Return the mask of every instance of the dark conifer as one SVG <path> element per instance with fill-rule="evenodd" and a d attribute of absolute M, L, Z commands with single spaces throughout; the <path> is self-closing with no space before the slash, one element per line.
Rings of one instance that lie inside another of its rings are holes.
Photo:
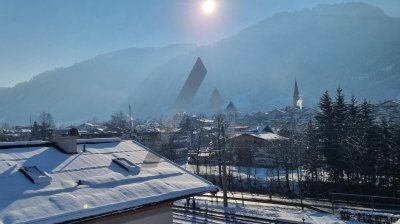
<path fill-rule="evenodd" d="M 343 171 L 346 165 L 344 147 L 345 145 L 347 125 L 347 108 L 344 96 L 342 92 L 343 90 L 339 87 L 336 92 L 335 102 L 334 102 L 332 107 L 333 109 L 332 115 L 333 125 L 332 138 L 333 144 L 332 154 L 336 155 L 331 159 L 331 166 L 333 173 L 333 177 L 336 182 L 339 178 L 343 178 Z"/>
<path fill-rule="evenodd" d="M 346 133 L 343 149 L 343 154 L 345 167 L 344 167 L 349 183 L 358 183 L 360 176 L 360 170 L 357 165 L 357 161 L 361 155 L 360 142 L 361 138 L 359 128 L 360 118 L 359 120 L 360 109 L 354 96 L 353 95 L 347 107 L 346 126 L 345 135 Z"/>
<path fill-rule="evenodd" d="M 336 182 L 338 180 L 337 176 L 338 177 L 336 169 L 337 161 L 335 149 L 334 138 L 334 128 L 333 123 L 334 121 L 332 100 L 327 90 L 320 99 L 319 106 L 320 111 L 316 116 L 317 121 L 316 125 L 318 128 L 318 136 L 320 140 L 320 144 L 319 146 L 325 157 L 327 167 L 332 179 Z"/>

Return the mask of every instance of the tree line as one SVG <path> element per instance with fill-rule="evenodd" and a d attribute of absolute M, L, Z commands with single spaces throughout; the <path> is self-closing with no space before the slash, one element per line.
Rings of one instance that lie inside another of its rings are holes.
<path fill-rule="evenodd" d="M 389 118 L 378 119 L 372 115 L 372 106 L 366 99 L 359 104 L 353 95 L 347 102 L 342 89 L 339 87 L 333 100 L 328 91 L 323 94 L 318 102 L 319 111 L 314 120 L 310 122 L 302 136 L 303 163 L 304 168 L 307 172 L 306 178 L 310 185 L 314 187 L 320 182 L 327 182 L 333 184 L 336 188 L 356 191 L 363 189 L 368 189 L 371 191 L 381 192 L 385 191 L 392 195 L 398 195 L 400 183 L 400 126 Z M 324 178 L 327 174 L 328 178 Z"/>

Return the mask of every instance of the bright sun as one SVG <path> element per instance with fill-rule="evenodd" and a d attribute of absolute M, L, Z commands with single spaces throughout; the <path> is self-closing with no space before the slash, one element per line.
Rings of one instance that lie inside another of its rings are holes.
<path fill-rule="evenodd" d="M 202 5 L 203 12 L 207 14 L 211 14 L 215 9 L 215 1 L 213 0 L 205 0 Z"/>

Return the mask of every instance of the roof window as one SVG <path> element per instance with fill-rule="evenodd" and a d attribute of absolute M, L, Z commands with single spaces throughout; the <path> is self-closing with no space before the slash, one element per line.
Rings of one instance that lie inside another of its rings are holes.
<path fill-rule="evenodd" d="M 20 169 L 25 175 L 27 177 L 34 183 L 36 184 L 41 183 L 45 183 L 49 184 L 51 182 L 52 178 L 46 173 L 40 169 L 36 166 L 25 166 Z"/>
<path fill-rule="evenodd" d="M 113 159 L 113 162 L 117 164 L 128 171 L 129 172 L 139 172 L 140 168 L 140 167 L 136 165 L 132 162 L 125 158 L 122 158 L 118 157 Z"/>

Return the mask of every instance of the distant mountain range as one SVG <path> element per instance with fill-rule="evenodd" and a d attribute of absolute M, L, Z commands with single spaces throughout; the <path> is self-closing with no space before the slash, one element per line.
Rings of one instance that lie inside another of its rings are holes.
<path fill-rule="evenodd" d="M 195 49 L 196 45 L 171 45 L 161 48 L 133 48 L 109 53 L 97 56 L 91 59 L 66 68 L 60 68 L 40 74 L 29 81 L 21 83 L 12 88 L 8 88 L 0 91 L 0 121 L 6 121 L 16 123 L 28 123 L 31 115 L 33 119 L 42 111 L 50 112 L 53 116 L 56 122 L 75 123 L 96 117 L 99 119 L 108 119 L 111 113 L 119 110 L 121 105 L 128 96 L 136 90 L 147 76 L 156 68 L 163 65 L 178 55 L 182 55 Z"/>
<path fill-rule="evenodd" d="M 129 49 L 102 55 L 67 68 L 62 68 L 40 74 L 31 80 L 7 89 L 0 89 L 0 121 L 26 123 L 31 115 L 36 115 L 43 111 L 51 112 L 57 122 L 79 122 L 96 116 L 100 119 L 107 119 L 111 113 L 122 109 L 126 111 L 129 103 L 133 105 L 134 115 L 139 117 L 166 116 L 197 58 L 201 57 L 208 71 L 202 85 L 191 106 L 190 112 L 210 112 L 209 98 L 216 87 L 226 102 L 233 101 L 240 110 L 247 112 L 291 105 L 294 82 L 296 76 L 300 91 L 306 106 L 314 106 L 325 89 L 332 91 L 340 85 L 348 96 L 352 94 L 361 99 L 365 98 L 377 101 L 388 99 L 400 99 L 400 19 L 387 16 L 379 9 L 363 3 L 344 3 L 346 4 L 324 5 L 291 13 L 280 13 L 242 31 L 231 37 L 208 46 L 180 45 L 173 45 L 162 48 Z"/>

